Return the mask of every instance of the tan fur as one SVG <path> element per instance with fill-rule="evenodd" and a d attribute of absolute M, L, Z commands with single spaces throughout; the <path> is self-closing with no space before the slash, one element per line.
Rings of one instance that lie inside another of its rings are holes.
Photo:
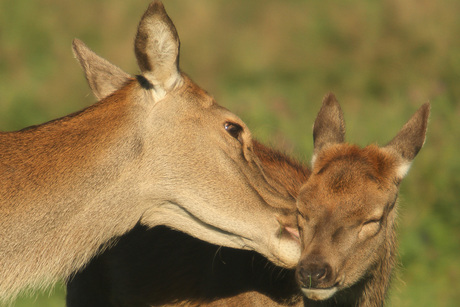
<path fill-rule="evenodd" d="M 82 111 L 44 124 L 19 131 L 0 133 L 0 299 L 7 299 L 15 296 L 21 289 L 46 285 L 60 278 L 65 278 L 81 267 L 113 238 L 127 232 L 139 222 L 147 226 L 166 225 L 219 245 L 256 250 L 278 264 L 293 267 L 299 258 L 299 244 L 289 236 L 279 232 L 280 228 L 293 225 L 280 225 L 279 220 L 291 221 L 294 214 L 294 198 L 277 190 L 260 166 L 260 161 L 255 154 L 250 131 L 239 118 L 219 105 L 204 91 L 178 70 L 179 44 L 176 31 L 160 2 L 156 0 L 149 8 L 141 21 L 136 39 L 136 52 L 143 75 L 130 79 L 106 61 L 99 67 L 87 66 L 84 71 L 90 75 L 102 67 L 118 76 L 115 83 L 124 85 L 111 93 L 118 86 L 97 87 L 97 96 L 105 99 Z M 76 55 L 80 60 L 89 57 L 97 61 L 101 61 L 75 40 Z M 239 125 L 241 129 L 237 138 L 224 129 L 227 122 Z"/>

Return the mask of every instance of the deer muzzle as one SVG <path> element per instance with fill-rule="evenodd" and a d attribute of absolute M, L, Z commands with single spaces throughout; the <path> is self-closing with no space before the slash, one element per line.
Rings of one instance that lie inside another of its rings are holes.
<path fill-rule="evenodd" d="M 331 267 L 328 263 L 316 261 L 313 262 L 301 261 L 296 270 L 296 279 L 301 288 L 304 295 L 313 300 L 324 300 L 333 296 L 338 290 L 335 280 L 335 275 Z"/>

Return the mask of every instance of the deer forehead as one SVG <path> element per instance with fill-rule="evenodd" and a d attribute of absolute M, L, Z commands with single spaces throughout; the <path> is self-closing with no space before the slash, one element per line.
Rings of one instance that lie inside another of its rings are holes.
<path fill-rule="evenodd" d="M 361 149 L 356 146 L 342 144 L 327 149 L 319 154 L 311 176 L 300 192 L 298 200 L 298 208 L 300 213 L 319 216 L 324 212 L 331 212 L 332 216 L 350 217 L 351 219 L 364 218 L 381 215 L 388 199 L 394 197 L 394 180 L 397 176 L 397 169 L 393 158 L 375 146 L 371 146 Z"/>
<path fill-rule="evenodd" d="M 358 146 L 344 143 L 331 146 L 319 153 L 314 166 L 313 175 L 322 175 L 323 180 L 332 187 L 336 187 L 336 191 L 345 190 L 348 188 L 353 189 L 372 180 L 383 188 L 386 187 L 394 182 L 398 175 L 397 161 L 396 157 L 389 152 L 375 145 L 371 145 L 364 148 L 359 148 Z"/>

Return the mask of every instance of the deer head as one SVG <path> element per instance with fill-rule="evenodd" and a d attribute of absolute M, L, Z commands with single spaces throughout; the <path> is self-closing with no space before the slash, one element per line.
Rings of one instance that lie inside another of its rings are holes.
<path fill-rule="evenodd" d="M 299 258 L 298 244 L 288 236 L 280 234 L 280 227 L 291 228 L 295 223 L 295 201 L 292 196 L 280 193 L 262 170 L 259 159 L 254 153 L 254 147 L 250 131 L 241 119 L 216 103 L 214 99 L 179 70 L 179 40 L 176 29 L 160 1 L 153 1 L 139 23 L 135 44 L 135 52 L 142 74 L 136 77 L 137 88 L 132 97 L 143 115 L 138 121 L 142 123 L 143 165 L 135 170 L 141 179 L 142 193 L 146 195 L 145 202 L 154 199 L 161 202 L 161 206 L 153 206 L 143 213 L 141 222 L 150 226 L 162 224 L 183 231 L 212 243 L 236 248 L 255 249 L 273 261 L 283 266 L 294 266 Z M 102 99 L 118 91 L 132 81 L 132 77 L 93 52 L 79 40 L 74 40 L 73 50 L 96 97 Z"/>
<path fill-rule="evenodd" d="M 384 248 L 388 244 L 395 244 L 392 235 L 397 211 L 396 207 L 399 184 L 407 172 L 411 163 L 424 143 L 430 107 L 428 103 L 421 107 L 403 127 L 393 140 L 383 147 L 372 145 L 362 148 L 345 143 L 345 126 L 341 108 L 333 95 L 329 95 L 324 100 L 315 122 L 313 131 L 314 143 L 314 155 L 312 161 L 312 175 L 300 191 L 297 204 L 299 215 L 298 219 L 302 245 L 301 259 L 296 270 L 296 277 L 305 295 L 310 299 L 323 300 L 330 298 L 338 291 L 350 287 L 367 276 L 392 249 Z"/>

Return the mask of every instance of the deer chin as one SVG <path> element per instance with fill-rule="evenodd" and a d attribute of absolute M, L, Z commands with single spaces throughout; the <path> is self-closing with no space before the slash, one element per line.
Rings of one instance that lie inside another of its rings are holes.
<path fill-rule="evenodd" d="M 256 250 L 276 265 L 286 268 L 294 268 L 297 264 L 300 258 L 300 242 L 296 239 L 288 235 L 281 235 L 279 232 L 279 226 L 275 218 L 273 221 L 273 239 L 268 235 L 261 239 L 260 242 L 244 235 L 244 231 L 238 234 L 219 228 L 207 223 L 196 216 L 191 212 L 176 203 L 168 202 L 158 207 L 152 208 L 146 211 L 140 221 L 143 224 L 152 227 L 163 225 L 186 233 L 201 240 L 214 244 L 239 249 L 252 250 Z"/>
<path fill-rule="evenodd" d="M 152 208 L 146 211 L 143 215 L 140 222 L 150 227 L 164 225 L 176 230 L 179 230 L 199 239 L 214 244 L 233 248 L 244 249 L 248 249 L 245 242 L 251 240 L 216 227 L 203 221 L 181 206 L 175 203 L 167 202 L 158 207 Z"/>
<path fill-rule="evenodd" d="M 338 290 L 338 288 L 336 287 L 330 287 L 332 288 L 318 289 L 306 288 L 302 288 L 302 291 L 304 295 L 308 298 L 312 300 L 324 300 L 328 299 L 334 295 Z"/>

